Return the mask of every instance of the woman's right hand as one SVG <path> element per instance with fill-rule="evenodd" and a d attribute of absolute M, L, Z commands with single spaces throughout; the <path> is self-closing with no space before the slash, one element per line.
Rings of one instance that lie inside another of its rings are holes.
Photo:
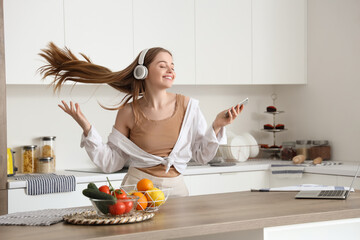
<path fill-rule="evenodd" d="M 91 125 L 86 118 L 82 112 L 78 103 L 73 104 L 72 100 L 71 102 L 70 100 L 70 107 L 63 99 L 62 101 L 62 105 L 60 104 L 58 105 L 62 110 L 68 114 L 80 125 L 84 132 L 84 134 L 86 137 L 91 128 Z"/>

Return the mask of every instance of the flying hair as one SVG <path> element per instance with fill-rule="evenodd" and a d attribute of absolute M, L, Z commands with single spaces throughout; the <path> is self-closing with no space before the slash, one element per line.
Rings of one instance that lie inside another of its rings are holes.
<path fill-rule="evenodd" d="M 65 47 L 62 49 L 57 46 L 51 41 L 46 48 L 41 50 L 39 54 L 48 64 L 41 66 L 38 70 L 42 76 L 42 80 L 48 77 L 53 77 L 52 83 L 54 92 L 60 92 L 64 83 L 69 81 L 75 83 L 106 84 L 121 92 L 126 94 L 117 107 L 106 107 L 99 103 L 104 109 L 111 110 L 118 110 L 125 106 L 130 100 L 136 117 L 138 108 L 137 100 L 142 97 L 146 90 L 144 80 L 138 80 L 134 78 L 133 73 L 134 69 L 138 64 L 140 53 L 132 63 L 124 69 L 119 71 L 113 71 L 103 66 L 95 64 L 91 61 L 89 57 L 82 53 L 78 53 L 84 58 L 80 59 L 75 56 L 69 48 Z M 144 66 L 148 67 L 158 53 L 163 52 L 171 53 L 163 48 L 158 47 L 154 48 L 150 48 L 147 53 L 144 60 Z"/>

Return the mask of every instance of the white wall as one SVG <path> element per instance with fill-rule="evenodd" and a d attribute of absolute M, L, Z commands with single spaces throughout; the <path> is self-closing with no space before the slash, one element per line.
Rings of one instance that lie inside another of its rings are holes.
<path fill-rule="evenodd" d="M 60 95 L 52 93 L 52 88 L 44 86 L 25 85 L 27 86 L 7 85 L 7 95 L 8 147 L 14 148 L 17 152 L 15 157 L 19 167 L 21 146 L 32 144 L 39 144 L 39 137 L 51 135 L 57 136 L 56 140 L 57 156 L 57 169 L 78 168 L 85 168 L 94 166 L 90 161 L 84 149 L 80 148 L 80 137 L 82 133 L 81 129 L 73 119 L 57 107 L 61 99 L 79 102 L 84 113 L 97 129 L 105 142 L 114 122 L 117 112 L 105 110 L 99 106 L 98 101 L 107 106 L 118 103 L 124 96 L 106 86 L 102 87 L 79 85 L 74 88 L 66 86 Z M 235 104 L 248 96 L 250 101 L 243 113 L 228 129 L 238 134 L 245 132 L 250 132 L 258 139 L 264 142 L 271 141 L 271 136 L 267 133 L 263 133 L 259 131 L 265 121 L 272 119 L 262 113 L 266 107 L 272 103 L 271 96 L 274 86 L 175 86 L 169 91 L 180 93 L 200 100 L 200 105 L 209 125 L 211 124 L 217 113 Z"/>
<path fill-rule="evenodd" d="M 277 93 L 287 101 L 281 102 L 288 113 L 284 117 L 289 129 L 288 138 L 305 139 L 327 139 L 331 141 L 333 150 L 333 159 L 343 161 L 360 161 L 358 152 L 360 144 L 360 112 L 359 108 L 360 98 L 359 92 L 360 88 L 360 0 L 347 0 L 343 1 L 333 0 L 310 0 L 308 4 L 308 84 L 304 86 L 277 86 Z"/>

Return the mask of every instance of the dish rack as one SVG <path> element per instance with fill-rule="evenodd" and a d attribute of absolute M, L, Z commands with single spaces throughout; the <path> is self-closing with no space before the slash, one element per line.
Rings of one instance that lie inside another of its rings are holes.
<path fill-rule="evenodd" d="M 248 160 L 249 159 L 253 159 L 257 157 L 259 153 L 260 147 L 260 145 L 248 145 L 236 146 L 224 145 L 220 145 L 216 156 L 218 160 L 218 161 L 231 162 L 244 162 Z"/>

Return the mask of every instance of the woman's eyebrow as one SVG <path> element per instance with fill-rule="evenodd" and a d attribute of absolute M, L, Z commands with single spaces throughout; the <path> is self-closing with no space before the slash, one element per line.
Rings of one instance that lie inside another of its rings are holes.
<path fill-rule="evenodd" d="M 156 63 L 163 63 L 167 64 L 167 62 L 165 61 L 159 61 Z M 172 63 L 170 64 L 174 66 L 174 63 Z"/>

